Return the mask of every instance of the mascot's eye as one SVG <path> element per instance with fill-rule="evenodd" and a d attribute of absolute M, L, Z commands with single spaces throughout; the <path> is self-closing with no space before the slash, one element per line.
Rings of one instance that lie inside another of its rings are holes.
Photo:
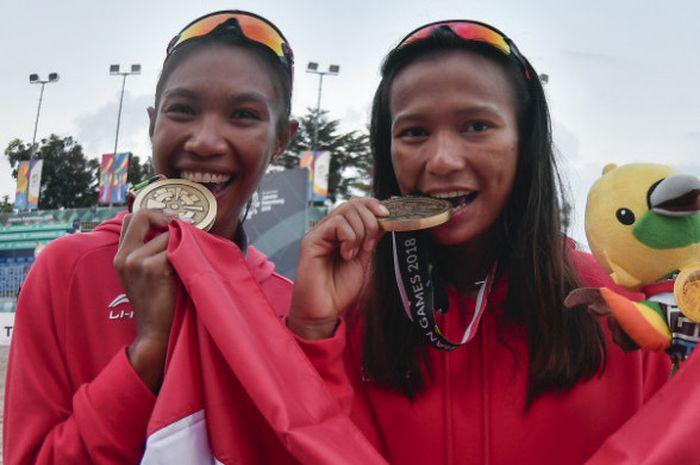
<path fill-rule="evenodd" d="M 625 208 L 621 208 L 616 211 L 616 217 L 619 222 L 625 225 L 630 225 L 634 223 L 636 219 L 634 213 L 630 210 Z"/>

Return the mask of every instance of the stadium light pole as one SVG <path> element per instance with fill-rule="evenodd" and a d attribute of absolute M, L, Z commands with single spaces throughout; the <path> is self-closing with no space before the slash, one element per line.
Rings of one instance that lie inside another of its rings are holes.
<path fill-rule="evenodd" d="M 323 77 L 327 75 L 332 76 L 339 75 L 340 65 L 330 65 L 326 71 L 319 70 L 319 64 L 316 62 L 308 62 L 306 72 L 308 73 L 317 74 L 319 77 L 319 81 L 317 97 L 317 101 L 311 149 L 313 158 L 315 159 L 314 152 L 318 150 L 318 138 L 320 114 Z M 311 170 L 311 199 L 313 199 L 313 191 L 315 180 L 315 160 L 314 162 L 314 166 Z M 313 200 L 310 201 L 313 205 Z"/>
<path fill-rule="evenodd" d="M 114 152 L 115 157 L 117 152 L 118 141 L 120 126 L 120 121 L 123 103 L 123 99 L 125 87 L 126 80 L 127 76 L 132 75 L 136 75 L 141 73 L 141 64 L 132 64 L 130 71 L 120 71 L 120 65 L 114 64 L 110 66 L 110 75 L 118 75 L 123 77 L 122 82 L 119 105 L 117 122 L 115 140 Z"/>
<path fill-rule="evenodd" d="M 330 65 L 327 71 L 323 71 L 319 70 L 319 64 L 315 62 L 309 62 L 306 71 L 308 73 L 317 74 L 319 77 L 319 81 L 317 97 L 317 102 L 313 136 L 312 143 L 312 150 L 317 150 L 320 110 L 323 81 L 323 77 L 327 75 L 332 76 L 338 75 L 340 67 L 339 65 Z"/>
<path fill-rule="evenodd" d="M 41 84 L 41 87 L 39 100 L 33 135 L 32 146 L 30 152 L 30 161 L 31 161 L 36 150 L 36 137 L 38 125 L 43 98 L 44 88 L 46 83 L 56 83 L 59 79 L 59 73 L 53 72 L 48 74 L 48 79 L 44 80 L 39 78 L 38 74 L 34 73 L 29 75 L 29 80 L 30 84 Z"/>
<path fill-rule="evenodd" d="M 119 104 L 114 149 L 113 154 L 116 159 L 117 152 L 120 124 L 125 86 L 127 76 L 132 75 L 136 75 L 141 73 L 141 64 L 132 64 L 129 71 L 120 71 L 120 64 L 112 64 L 110 67 L 110 75 L 122 76 L 122 83 Z M 112 207 L 112 197 L 110 194 L 110 199 L 109 206 Z"/>

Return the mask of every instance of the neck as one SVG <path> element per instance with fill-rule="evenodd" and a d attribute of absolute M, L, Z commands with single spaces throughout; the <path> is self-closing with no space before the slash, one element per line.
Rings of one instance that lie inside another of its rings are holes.
<path fill-rule="evenodd" d="M 245 254 L 247 250 L 248 243 L 248 239 L 246 234 L 243 228 L 242 222 L 239 222 L 237 226 L 236 230 L 233 236 L 233 242 L 237 244 L 242 252 Z"/>
<path fill-rule="evenodd" d="M 236 244 L 245 255 L 248 244 L 248 239 L 243 227 L 242 221 L 238 221 L 234 230 L 231 232 L 225 229 L 217 229 L 216 226 L 209 231 L 210 233 L 230 240 Z"/>
<path fill-rule="evenodd" d="M 442 278 L 459 292 L 465 294 L 477 293 L 481 282 L 486 278 L 498 256 L 497 248 L 492 241 L 480 241 L 476 243 L 469 243 L 446 246 L 437 245 L 435 255 L 435 265 Z"/>

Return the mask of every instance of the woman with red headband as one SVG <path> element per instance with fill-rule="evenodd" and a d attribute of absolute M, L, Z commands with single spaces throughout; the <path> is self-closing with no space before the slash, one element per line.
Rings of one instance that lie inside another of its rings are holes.
<path fill-rule="evenodd" d="M 576 250 L 562 232 L 558 172 L 553 151 L 548 108 L 538 74 L 507 37 L 493 27 L 478 22 L 458 20 L 427 24 L 408 35 L 387 55 L 372 109 L 371 138 L 374 155 L 374 198 L 353 199 L 336 209 L 304 238 L 288 324 L 327 383 L 346 404 L 354 421 L 391 464 L 557 465 L 582 463 L 668 379 L 669 363 L 655 354 L 625 353 L 612 342 L 610 331 L 587 312 L 565 309 L 563 302 L 568 292 L 584 283 L 590 286 L 613 285 L 589 255 Z M 383 233 L 382 219 L 389 214 L 379 200 L 411 195 L 450 203 L 452 213 L 449 221 L 425 231 Z"/>
<path fill-rule="evenodd" d="M 178 284 L 167 247 L 173 229 L 166 231 L 176 215 L 170 210 L 142 209 L 135 213 L 120 216 L 97 227 L 93 232 L 54 240 L 34 264 L 20 295 L 9 361 L 4 419 L 4 464 L 138 464 L 145 449 L 147 426 L 162 383 Z M 218 213 L 211 220 L 210 237 L 222 255 L 243 252 L 242 265 L 271 307 L 280 315 L 288 309 L 292 283 L 273 272 L 274 267 L 261 253 L 247 246 L 239 218 L 272 158 L 284 151 L 297 127 L 290 119 L 293 55 L 282 33 L 266 19 L 244 11 L 226 11 L 209 14 L 190 23 L 170 43 L 155 93 L 155 105 L 148 109 L 154 170 L 159 174 L 207 187 Z M 176 230 L 191 235 L 190 226 L 182 225 Z M 184 463 L 184 456 L 172 463 Z"/>

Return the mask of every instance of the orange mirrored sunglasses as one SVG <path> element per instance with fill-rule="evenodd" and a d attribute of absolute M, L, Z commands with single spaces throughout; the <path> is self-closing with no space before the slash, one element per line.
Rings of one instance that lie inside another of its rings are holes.
<path fill-rule="evenodd" d="M 435 30 L 440 29 L 448 29 L 463 40 L 482 42 L 491 45 L 506 55 L 514 57 L 523 69 L 527 80 L 530 80 L 531 76 L 529 71 L 530 67 L 513 42 L 505 35 L 493 27 L 484 23 L 468 20 L 450 20 L 431 23 L 420 27 L 411 32 L 401 40 L 396 48 L 399 49 L 426 38 L 430 37 Z"/>
<path fill-rule="evenodd" d="M 293 53 L 286 39 L 276 26 L 264 18 L 253 13 L 237 10 L 230 10 L 210 13 L 191 22 L 177 35 L 171 40 L 166 51 L 168 57 L 182 44 L 191 40 L 204 37 L 216 31 L 225 31 L 228 26 L 239 32 L 244 38 L 263 45 L 272 51 L 288 69 L 293 77 Z"/>

